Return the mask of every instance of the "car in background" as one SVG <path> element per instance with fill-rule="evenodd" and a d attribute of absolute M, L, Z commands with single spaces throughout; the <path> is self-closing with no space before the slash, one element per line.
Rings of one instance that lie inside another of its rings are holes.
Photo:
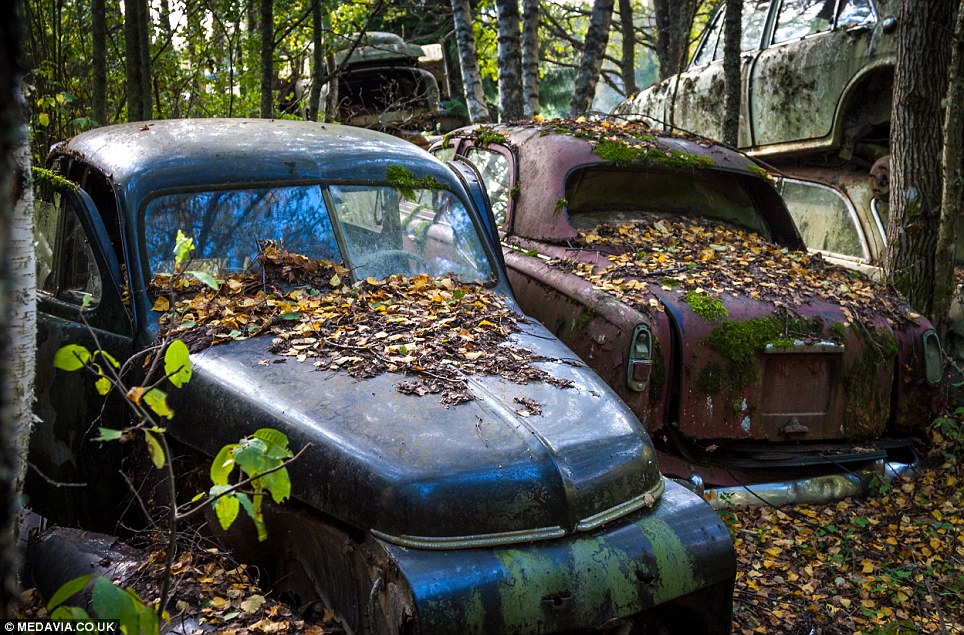
<path fill-rule="evenodd" d="M 289 467 L 292 500 L 283 506 L 265 505 L 269 541 L 259 544 L 251 534 L 225 536 L 233 547 L 273 574 L 273 590 L 297 605 L 331 613 L 349 633 L 479 633 L 630 632 L 729 633 L 736 556 L 727 530 L 704 500 L 660 474 L 655 449 L 644 427 L 609 388 L 545 328 L 522 315 L 513 299 L 482 185 L 468 166 L 443 163 L 407 142 L 371 130 L 293 121 L 206 119 L 127 124 L 91 130 L 55 147 L 38 183 L 38 423 L 31 440 L 32 477 L 26 486 L 33 508 L 56 520 L 83 519 L 87 527 L 113 529 L 130 502 L 117 445 L 93 442 L 98 426 L 124 427 L 127 416 L 121 399 L 101 396 L 90 376 L 54 370 L 52 358 L 65 343 L 105 350 L 135 375 L 164 327 L 190 343 L 193 378 L 180 389 L 170 388 L 174 418 L 165 425 L 180 459 L 204 475 L 221 447 L 266 426 L 281 431 L 303 455 Z M 177 301 L 171 260 L 180 230 L 194 239 L 195 295 Z M 524 362 L 525 374 L 469 367 L 480 360 L 496 367 Z M 432 327 L 443 331 L 429 341 L 412 333 Z M 206 290 L 203 274 L 223 280 L 216 291 Z M 449 326 L 463 302 L 468 323 Z M 446 403 L 437 397 L 455 385 L 458 399 Z M 263 258 L 289 253 L 270 271 Z M 495 332 L 504 336 L 498 345 L 481 343 Z"/>
<path fill-rule="evenodd" d="M 322 87 L 322 94 L 324 98 L 332 91 L 336 91 L 337 111 L 327 116 L 344 124 L 382 130 L 407 130 L 411 131 L 431 129 L 441 116 L 440 97 L 438 79 L 431 71 L 421 66 L 420 61 L 425 55 L 422 47 L 406 42 L 397 34 L 373 31 L 362 35 L 360 41 L 346 46 L 335 54 L 335 66 L 342 71 Z"/>
<path fill-rule="evenodd" d="M 522 309 L 540 320 L 604 378 L 645 424 L 656 441 L 664 473 L 714 490 L 714 496 L 741 503 L 829 500 L 861 491 L 874 471 L 903 469 L 914 461 L 909 433 L 928 419 L 941 377 L 940 343 L 929 323 L 873 282 L 804 253 L 801 237 L 768 174 L 745 156 L 705 139 L 655 131 L 639 123 L 537 120 L 524 124 L 475 127 L 455 131 L 432 148 L 440 157 L 461 159 L 476 167 L 484 182 L 500 229 L 509 277 Z"/>
<path fill-rule="evenodd" d="M 887 153 L 896 45 L 896 0 L 745 0 L 742 13 L 741 102 L 738 147 L 752 156 L 771 157 L 821 153 L 865 160 L 868 166 Z M 640 118 L 668 129 L 681 129 L 715 139 L 722 139 L 723 85 L 723 37 L 724 7 L 722 3 L 709 24 L 686 70 L 645 89 L 616 107 L 613 113 L 626 118 Z"/>
<path fill-rule="evenodd" d="M 773 171 L 776 184 L 809 250 L 820 253 L 827 261 L 859 271 L 877 280 L 882 280 L 889 222 L 888 183 L 874 178 L 869 179 L 862 168 L 853 166 L 817 167 L 802 165 L 783 165 Z M 960 262 L 964 252 L 964 237 L 958 232 L 957 258 L 955 292 L 951 302 L 948 329 L 942 341 L 945 353 L 959 360 L 964 359 L 964 269 Z"/>

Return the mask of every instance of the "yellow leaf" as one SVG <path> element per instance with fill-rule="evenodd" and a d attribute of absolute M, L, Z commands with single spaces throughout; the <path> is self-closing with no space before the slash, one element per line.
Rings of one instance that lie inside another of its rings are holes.
<path fill-rule="evenodd" d="M 870 560 L 865 559 L 861 561 L 862 569 L 862 573 L 872 573 L 874 570 L 874 565 Z"/>
<path fill-rule="evenodd" d="M 128 400 L 137 405 L 139 404 L 144 393 L 144 388 L 139 386 L 135 386 L 130 388 L 126 396 Z"/>
<path fill-rule="evenodd" d="M 152 311 L 162 312 L 167 312 L 170 308 L 170 304 L 168 299 L 164 296 L 159 296 L 152 307 Z"/>

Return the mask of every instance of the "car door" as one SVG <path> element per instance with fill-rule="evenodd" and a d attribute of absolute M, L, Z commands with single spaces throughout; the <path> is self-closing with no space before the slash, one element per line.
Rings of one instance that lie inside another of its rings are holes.
<path fill-rule="evenodd" d="M 724 79 L 723 60 L 723 48 L 724 11 L 720 10 L 713 19 L 709 30 L 688 69 L 679 75 L 664 81 L 660 89 L 663 98 L 668 104 L 665 115 L 672 125 L 714 139 L 722 139 Z M 767 22 L 770 0 L 746 0 L 743 6 L 741 40 L 741 106 L 738 145 L 745 148 L 751 141 L 750 132 L 746 122 L 746 83 L 749 70 L 758 54 Z"/>
<path fill-rule="evenodd" d="M 26 487 L 30 506 L 40 513 L 62 523 L 78 523 L 91 528 L 113 529 L 123 510 L 127 488 L 119 474 L 124 454 L 120 444 L 95 442 L 99 427 L 124 427 L 127 413 L 122 397 L 116 395 L 102 396 L 96 391 L 94 377 L 85 371 L 67 372 L 55 369 L 52 361 L 58 349 L 67 344 L 79 344 L 90 350 L 102 349 L 121 362 L 131 355 L 133 325 L 124 298 L 121 270 L 98 211 L 87 193 L 67 181 L 47 176 L 36 198 L 34 218 L 37 265 L 37 324 L 36 423 L 30 442 L 31 471 Z"/>
<path fill-rule="evenodd" d="M 870 67 L 882 38 L 874 38 L 877 16 L 871 0 L 780 0 L 769 40 L 769 46 L 760 53 L 750 72 L 749 103 L 752 125 L 754 147 L 821 139 L 831 135 L 840 99 L 861 70 Z"/>

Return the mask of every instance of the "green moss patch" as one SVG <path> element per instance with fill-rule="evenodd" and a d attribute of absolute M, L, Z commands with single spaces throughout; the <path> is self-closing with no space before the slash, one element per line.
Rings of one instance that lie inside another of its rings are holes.
<path fill-rule="evenodd" d="M 431 189 L 429 190 L 441 189 L 441 184 L 434 176 L 428 175 L 418 178 L 409 170 L 402 165 L 392 164 L 386 170 L 386 178 L 391 186 L 398 190 L 404 198 L 411 200 L 415 200 L 415 190 L 422 189 Z"/>
<path fill-rule="evenodd" d="M 712 297 L 704 292 L 691 291 L 684 296 L 685 301 L 696 314 L 706 321 L 714 321 L 728 316 L 728 312 L 720 300 Z"/>
<path fill-rule="evenodd" d="M 711 167 L 715 164 L 712 158 L 700 155 L 671 151 L 667 152 L 653 145 L 631 144 L 611 139 L 602 139 L 594 146 L 593 153 L 605 160 L 621 165 L 642 162 L 656 163 L 676 168 L 706 168 Z"/>
<path fill-rule="evenodd" d="M 54 192 L 65 190 L 75 192 L 79 189 L 78 185 L 47 169 L 36 167 L 32 167 L 32 174 L 35 190 L 40 199 L 48 201 L 52 199 Z"/>

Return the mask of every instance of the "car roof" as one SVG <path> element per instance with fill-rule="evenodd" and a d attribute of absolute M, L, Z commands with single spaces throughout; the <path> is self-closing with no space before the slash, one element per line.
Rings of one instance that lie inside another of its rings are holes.
<path fill-rule="evenodd" d="M 565 177 L 574 169 L 597 165 L 620 165 L 596 153 L 596 145 L 601 137 L 622 144 L 639 148 L 648 147 L 659 149 L 648 159 L 633 159 L 632 164 L 678 171 L 706 170 L 727 172 L 743 180 L 745 185 L 760 200 L 761 208 L 779 241 L 792 246 L 802 245 L 788 212 L 765 171 L 746 155 L 716 142 L 694 135 L 656 131 L 639 122 L 586 122 L 566 120 L 544 120 L 525 123 L 485 126 L 484 130 L 503 134 L 508 146 L 515 148 L 520 185 L 516 201 L 516 209 L 526 209 L 525 214 L 517 214 L 513 222 L 513 232 L 522 236 L 555 242 L 560 242 L 576 238 L 576 233 L 564 214 L 558 214 L 559 202 L 565 198 Z M 462 136 L 477 134 L 466 130 Z"/>
<path fill-rule="evenodd" d="M 211 118 L 207 119 L 176 119 L 124 124 L 95 129 L 78 135 L 56 148 L 53 152 L 78 157 L 109 176 L 114 186 L 129 198 L 167 187 L 186 187 L 210 184 L 321 180 L 384 182 L 388 165 L 402 165 L 420 177 L 431 174 L 444 183 L 453 181 L 453 175 L 441 162 L 411 143 L 383 133 L 341 125 L 288 120 Z"/>

